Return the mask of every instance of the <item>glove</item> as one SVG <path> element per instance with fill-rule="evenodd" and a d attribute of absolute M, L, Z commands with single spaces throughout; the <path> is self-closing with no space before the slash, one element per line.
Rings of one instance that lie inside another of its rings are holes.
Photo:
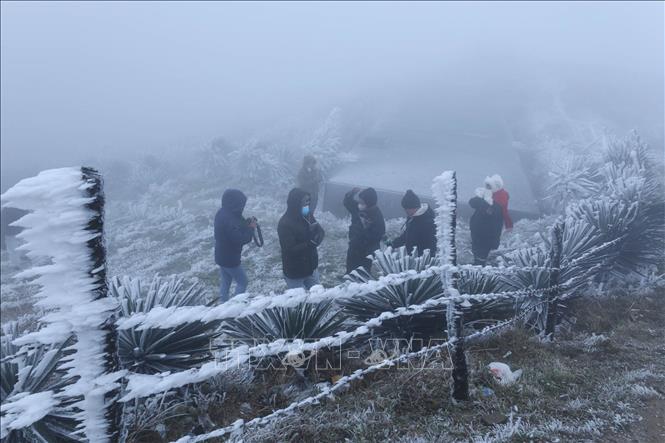
<path fill-rule="evenodd" d="M 324 233 L 323 229 L 319 226 L 318 222 L 316 222 L 312 224 L 311 223 L 310 228 L 311 240 L 309 241 L 313 244 L 318 247 L 322 242 L 324 237 Z"/>

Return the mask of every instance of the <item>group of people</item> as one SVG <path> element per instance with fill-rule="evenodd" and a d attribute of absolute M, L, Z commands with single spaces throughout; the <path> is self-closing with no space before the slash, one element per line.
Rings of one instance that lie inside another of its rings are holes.
<path fill-rule="evenodd" d="M 395 248 L 405 246 L 407 251 L 422 255 L 426 249 L 435 254 L 437 247 L 435 212 L 411 190 L 407 190 L 401 201 L 401 205 L 407 217 L 399 236 L 391 240 L 386 238 L 385 220 L 378 204 L 378 196 L 375 189 L 369 188 L 355 188 L 344 194 L 343 205 L 352 217 L 348 233 L 349 241 L 346 262 L 346 274 L 361 267 L 370 272 L 373 252 L 380 249 L 381 241 Z M 321 174 L 313 156 L 306 156 L 298 176 L 298 187 L 291 189 L 287 198 L 286 210 L 280 219 L 277 228 L 280 246 L 283 275 L 288 288 L 302 288 L 309 289 L 320 282 L 318 267 L 318 248 L 325 236 L 324 230 L 315 218 L 314 213 L 317 206 Z M 215 243 L 215 262 L 220 268 L 221 283 L 220 296 L 222 302 L 229 300 L 231 283 L 236 282 L 235 294 L 245 293 L 248 281 L 241 263 L 241 254 L 243 246 L 251 242 L 257 227 L 256 219 L 244 219 L 243 211 L 248 198 L 238 189 L 227 189 L 222 196 L 222 205 L 215 217 L 214 227 Z M 504 190 L 501 176 L 495 175 L 485 179 L 485 188 L 478 188 L 469 203 L 474 210 L 470 223 L 474 264 L 485 265 L 490 251 L 498 247 L 503 226 L 512 230 L 512 223 L 508 210 L 508 193 Z"/>

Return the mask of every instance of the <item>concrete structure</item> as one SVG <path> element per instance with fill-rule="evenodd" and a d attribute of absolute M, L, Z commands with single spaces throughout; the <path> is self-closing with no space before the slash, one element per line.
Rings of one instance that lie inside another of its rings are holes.
<path fill-rule="evenodd" d="M 472 134 L 448 134 L 443 139 L 439 148 L 386 145 L 359 149 L 360 155 L 358 161 L 343 168 L 330 179 L 325 188 L 323 208 L 338 215 L 346 214 L 341 202 L 345 192 L 356 186 L 361 187 L 373 186 L 379 193 L 380 207 L 387 218 L 405 216 L 399 201 L 407 188 L 418 194 L 423 202 L 433 203 L 431 188 L 432 179 L 445 170 L 456 170 L 458 179 L 459 216 L 468 218 L 472 212 L 467 203 L 474 194 L 475 189 L 483 186 L 485 177 L 494 174 L 500 174 L 510 195 L 510 211 L 515 221 L 521 218 L 538 218 L 539 211 L 517 153 L 508 140 Z"/>

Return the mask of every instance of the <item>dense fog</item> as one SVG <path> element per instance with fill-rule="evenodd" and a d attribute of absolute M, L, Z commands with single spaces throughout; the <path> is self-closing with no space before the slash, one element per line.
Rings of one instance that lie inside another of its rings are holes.
<path fill-rule="evenodd" d="M 0 2 L 1 13 L 0 380 L 0 441 L 126 442 L 275 441 L 662 441 L 665 325 L 664 3 L 314 2 Z"/>
<path fill-rule="evenodd" d="M 219 136 L 241 139 L 269 133 L 293 133 L 319 124 L 333 107 L 339 107 L 361 137 L 349 138 L 347 149 L 361 148 L 366 137 L 388 139 L 398 152 L 389 159 L 399 162 L 400 152 L 425 153 L 445 146 L 450 135 L 473 134 L 502 140 L 508 147 L 516 132 L 527 131 L 538 113 L 562 112 L 568 118 L 592 121 L 621 134 L 635 127 L 652 146 L 663 147 L 663 3 L 506 3 L 310 3 L 76 3 L 2 2 L 2 190 L 38 170 L 80 163 L 101 156 L 134 158 L 143 153 L 177 152 L 199 148 Z M 456 151 L 449 146 L 448 158 Z"/>

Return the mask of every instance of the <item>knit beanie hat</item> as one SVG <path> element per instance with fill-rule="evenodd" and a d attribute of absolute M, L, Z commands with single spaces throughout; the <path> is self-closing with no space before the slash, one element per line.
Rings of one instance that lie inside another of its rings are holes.
<path fill-rule="evenodd" d="M 357 196 L 365 203 L 367 207 L 372 207 L 376 205 L 378 200 L 377 193 L 373 188 L 369 187 L 361 191 Z"/>
<path fill-rule="evenodd" d="M 419 198 L 413 191 L 408 189 L 405 194 L 401 201 L 401 206 L 405 209 L 412 209 L 421 207 L 421 203 Z"/>

